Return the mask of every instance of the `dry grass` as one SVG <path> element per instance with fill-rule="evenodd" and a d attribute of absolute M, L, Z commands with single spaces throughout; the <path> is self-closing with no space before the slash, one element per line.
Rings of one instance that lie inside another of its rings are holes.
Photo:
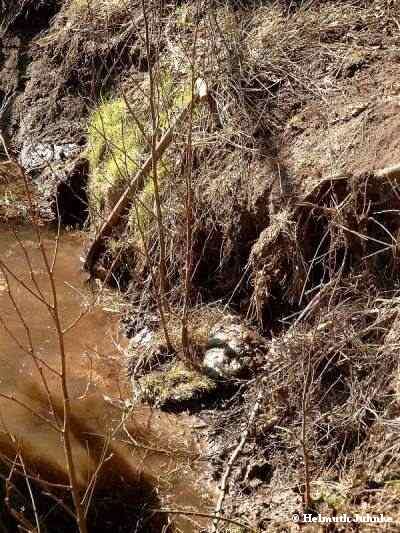
<path fill-rule="evenodd" d="M 134 387 L 134 396 L 137 400 L 148 403 L 157 407 L 166 408 L 170 409 L 176 406 L 180 409 L 184 408 L 190 402 L 198 402 L 214 393 L 217 387 L 216 382 L 199 372 L 188 368 L 181 363 L 175 363 L 168 365 L 161 370 L 148 373 L 144 376 L 136 381 Z"/>
<path fill-rule="evenodd" d="M 339 284 L 325 295 L 312 318 L 289 329 L 287 333 L 274 340 L 271 347 L 269 372 L 265 377 L 265 385 L 271 396 L 268 413 L 269 417 L 279 421 L 264 440 L 263 449 L 275 466 L 284 465 L 282 485 L 289 482 L 291 473 L 298 471 L 298 483 L 302 486 L 304 482 L 303 471 L 298 465 L 302 463 L 301 444 L 303 440 L 301 404 L 307 370 L 311 368 L 311 379 L 308 397 L 306 435 L 310 470 L 312 499 L 315 505 L 326 505 L 326 512 L 360 512 L 354 501 L 354 494 L 374 483 L 383 490 L 382 480 L 396 478 L 398 466 L 398 450 L 389 445 L 394 442 L 389 420 L 398 407 L 393 376 L 398 374 L 398 338 L 388 343 L 388 337 L 393 329 L 399 311 L 397 295 L 388 293 L 386 299 L 379 296 L 360 277 Z M 385 497 L 382 492 L 378 499 Z"/>
<path fill-rule="evenodd" d="M 207 21 L 209 26 L 199 44 L 202 66 L 209 82 L 213 89 L 215 121 L 219 129 L 211 133 L 203 131 L 197 142 L 205 148 L 204 156 L 206 160 L 222 160 L 226 150 L 238 149 L 241 158 L 252 152 L 265 156 L 274 156 L 275 136 L 280 136 L 290 118 L 308 102 L 321 102 L 327 105 L 330 97 L 341 92 L 348 76 L 363 64 L 393 56 L 399 44 L 398 29 L 395 21 L 400 13 L 398 4 L 385 0 L 362 2 L 348 0 L 344 2 L 335 1 L 303 3 L 300 7 L 294 5 L 289 10 L 286 2 L 279 2 L 238 7 L 236 11 L 227 2 L 210 13 Z M 377 43 L 382 43 L 382 52 L 378 52 Z"/>
<path fill-rule="evenodd" d="M 103 96 L 123 72 L 128 70 L 135 64 L 140 63 L 142 59 L 137 44 L 138 25 L 140 25 L 140 11 L 138 11 L 138 3 L 126 2 L 116 2 L 112 0 L 103 0 L 99 2 L 91 0 L 71 0 L 64 3 L 49 31 L 38 40 L 37 44 L 57 71 L 60 85 L 71 85 L 78 84 L 80 93 L 86 94 L 93 99 Z"/>
<path fill-rule="evenodd" d="M 297 206 L 282 214 L 284 225 L 279 217 L 268 229 L 263 232 L 252 250 L 250 263 L 253 269 L 254 288 L 253 303 L 259 319 L 261 307 L 266 310 L 271 300 L 279 297 L 282 306 L 286 306 L 286 314 L 293 306 L 302 308 L 338 279 L 356 274 L 370 277 L 377 288 L 393 290 L 396 286 L 399 269 L 397 247 L 399 202 L 398 197 L 398 184 L 394 179 L 387 180 L 366 174 L 358 177 L 350 176 L 335 180 L 320 180 L 311 192 L 298 200 Z"/>
<path fill-rule="evenodd" d="M 21 15 L 25 14 L 26 17 L 29 13 L 29 10 L 35 7 L 34 4 L 34 0 L 16 0 L 10 5 L 6 4 L 3 0 L 0 4 L 0 12 L 1 16 L 0 21 L 0 35 L 4 34 L 17 18 Z"/>
<path fill-rule="evenodd" d="M 198 266 L 196 279 L 204 298 L 231 295 L 239 282 L 241 288 L 247 281 L 246 275 L 241 281 L 249 256 L 251 245 L 268 225 L 271 212 L 265 206 L 271 193 L 276 197 L 270 201 L 276 210 L 285 205 L 290 191 L 285 178 L 297 180 L 286 169 L 280 156 L 285 139 L 282 134 L 287 124 L 305 104 L 316 102 L 324 108 L 328 98 L 344 91 L 347 84 L 351 84 L 351 72 L 365 62 L 383 61 L 385 54 L 393 53 L 398 41 L 395 20 L 399 6 L 385 2 L 314 2 L 288 11 L 284 3 L 277 2 L 256 8 L 240 6 L 236 11 L 227 3 L 215 9 L 207 18 L 208 29 L 201 27 L 199 45 L 199 66 L 204 72 L 212 91 L 213 104 L 208 110 L 208 117 L 197 117 L 193 135 L 196 158 L 199 164 L 195 174 L 196 217 L 195 240 L 198 245 L 194 260 Z M 292 274 L 282 271 L 281 284 L 285 293 L 290 292 L 285 299 L 294 303 L 299 296 L 307 272 L 297 257 L 298 271 Z M 179 230 L 171 234 L 172 252 L 171 265 L 182 264 L 179 254 L 181 234 Z M 183 210 L 175 209 L 170 219 L 178 229 Z M 298 286 L 295 292 L 286 286 L 294 275 Z M 325 158 L 327 148 L 321 145 L 316 156 Z M 342 171 L 349 161 L 344 159 L 336 162 Z M 320 168 L 317 162 L 309 161 L 305 172 L 313 167 Z M 179 184 L 173 205 L 179 206 Z M 382 43 L 382 52 L 377 51 L 376 41 Z M 295 236 L 293 246 L 298 254 Z M 173 41 L 175 50 L 180 44 Z M 243 296 L 240 289 L 235 296 Z"/>

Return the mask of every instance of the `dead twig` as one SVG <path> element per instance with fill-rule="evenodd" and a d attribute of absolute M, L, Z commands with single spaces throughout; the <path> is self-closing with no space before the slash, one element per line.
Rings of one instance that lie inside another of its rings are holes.
<path fill-rule="evenodd" d="M 227 491 L 227 484 L 233 465 L 240 454 L 248 438 L 258 412 L 260 408 L 263 396 L 263 387 L 260 385 L 256 400 L 250 414 L 248 424 L 246 429 L 243 433 L 238 445 L 234 450 L 228 461 L 224 474 L 221 481 L 220 489 L 220 493 L 215 510 L 216 517 L 213 524 L 213 532 L 217 533 L 219 520 L 221 519 L 221 513 L 224 501 Z"/>
<path fill-rule="evenodd" d="M 180 509 L 176 509 L 165 508 L 161 509 L 154 509 L 152 512 L 162 514 L 177 514 L 189 516 L 194 516 L 214 519 L 219 518 L 217 519 L 226 523 L 238 526 L 252 532 L 257 533 L 258 531 L 257 529 L 242 522 L 230 518 L 224 517 L 216 516 L 216 514 L 201 512 L 191 511 Z"/>
<path fill-rule="evenodd" d="M 153 158 L 158 161 L 171 142 L 173 137 L 173 133 L 186 118 L 193 104 L 190 101 L 181 111 L 171 126 L 164 135 L 155 148 L 154 152 L 146 161 L 129 184 L 113 209 L 109 216 L 100 229 L 98 235 L 91 245 L 87 254 L 84 264 L 85 270 L 91 270 L 96 259 L 97 254 L 104 238 L 108 236 L 112 228 L 117 224 L 130 202 L 131 196 L 131 192 L 138 188 L 152 168 L 153 162 Z"/>

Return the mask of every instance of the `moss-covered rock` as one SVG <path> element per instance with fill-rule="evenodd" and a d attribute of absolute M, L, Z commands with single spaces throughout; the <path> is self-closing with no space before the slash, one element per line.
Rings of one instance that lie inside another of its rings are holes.
<path fill-rule="evenodd" d="M 167 408 L 178 407 L 183 408 L 195 401 L 200 401 L 216 391 L 217 386 L 215 381 L 195 370 L 188 369 L 182 362 L 176 362 L 163 370 L 159 370 L 152 372 L 133 382 L 134 392 L 135 399 L 146 402 L 154 406 Z"/>

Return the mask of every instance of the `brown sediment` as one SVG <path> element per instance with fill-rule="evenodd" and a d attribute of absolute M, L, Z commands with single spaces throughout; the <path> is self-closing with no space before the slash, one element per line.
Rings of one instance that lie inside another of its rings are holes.
<path fill-rule="evenodd" d="M 130 391 L 117 347 L 125 344 L 118 332 L 118 321 L 116 316 L 94 307 L 65 336 L 70 391 L 72 398 L 72 441 L 79 482 L 83 490 L 100 463 L 105 462 L 96 474 L 92 509 L 89 513 L 89 521 L 97 528 L 103 519 L 113 530 L 124 531 L 124 521 L 135 520 L 142 531 L 160 531 L 166 515 L 158 515 L 154 519 L 145 508 L 158 508 L 163 504 L 201 506 L 204 501 L 204 489 L 197 488 L 193 474 L 193 461 L 198 454 L 188 426 L 175 417 L 144 407 L 127 410 L 125 400 L 129 399 Z M 67 484 L 65 461 L 59 435 L 45 420 L 52 417 L 46 395 L 33 361 L 2 328 L 0 336 L 0 363 L 1 371 L 0 394 L 16 398 L 19 404 L 4 397 L 0 398 L 1 412 L 0 450 L 5 468 L 8 460 L 13 461 L 19 451 L 32 480 L 41 510 L 46 507 L 46 483 Z M 80 268 L 79 252 L 82 241 L 81 235 L 63 233 L 59 241 L 55 274 L 64 328 L 74 322 L 83 308 L 83 301 L 90 296 Z M 2 260 L 11 272 L 35 291 L 21 245 L 29 256 L 33 273 L 43 294 L 49 296 L 48 281 L 34 231 L 23 227 L 15 227 L 21 246 L 9 227 L 1 226 L 0 249 Z M 55 369 L 60 369 L 57 340 L 48 309 L 37 301 L 20 283 L 9 277 L 10 288 L 20 313 L 28 326 L 36 354 Z M 26 345 L 26 331 L 9 298 L 4 274 L 0 278 L 0 313 L 8 329 L 22 345 Z M 43 368 L 53 397 L 58 417 L 63 417 L 58 378 Z M 55 233 L 41 229 L 48 256 L 54 252 Z M 183 531 L 195 531 L 188 521 L 177 519 Z M 68 502 L 68 497 L 61 488 L 56 494 Z M 127 421 L 117 429 L 124 416 Z M 18 488 L 22 481 L 15 476 Z M 62 523 L 68 519 L 58 516 Z M 145 519 L 151 522 L 140 526 Z"/>

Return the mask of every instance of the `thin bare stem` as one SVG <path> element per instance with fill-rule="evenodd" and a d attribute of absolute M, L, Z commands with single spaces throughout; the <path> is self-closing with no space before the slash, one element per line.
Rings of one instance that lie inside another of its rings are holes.
<path fill-rule="evenodd" d="M 142 0 L 142 9 L 145 27 L 145 33 L 147 60 L 149 67 L 150 95 L 150 105 L 152 128 L 151 153 L 152 155 L 152 172 L 151 176 L 153 180 L 157 219 L 160 250 L 159 268 L 160 282 L 160 299 L 164 309 L 168 309 L 168 304 L 166 299 L 167 281 L 165 241 L 165 235 L 159 185 L 157 164 L 158 165 L 157 156 L 157 144 L 158 114 L 156 109 L 155 90 L 155 84 L 153 62 L 151 51 L 151 41 L 148 16 L 145 0 Z"/>

